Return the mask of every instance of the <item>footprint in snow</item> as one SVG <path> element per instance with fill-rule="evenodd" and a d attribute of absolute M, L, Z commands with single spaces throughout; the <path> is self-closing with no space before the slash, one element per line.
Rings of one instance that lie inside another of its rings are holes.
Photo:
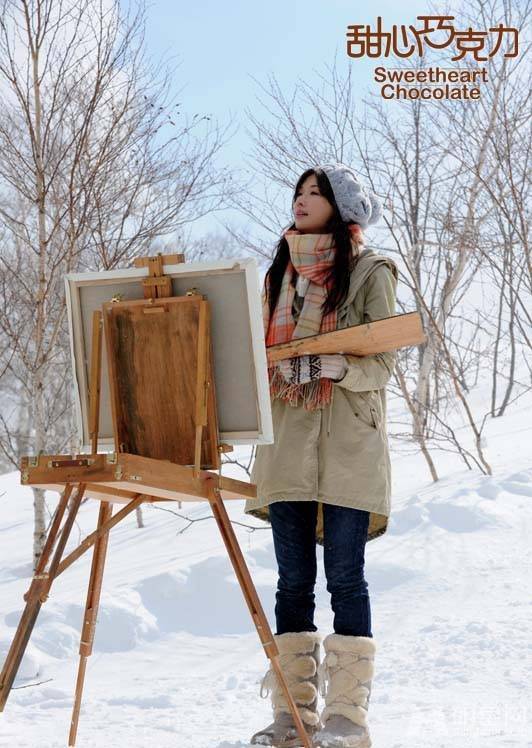
<path fill-rule="evenodd" d="M 502 489 L 498 482 L 491 477 L 485 477 L 481 482 L 476 489 L 476 493 L 483 498 L 495 500 Z"/>
<path fill-rule="evenodd" d="M 532 485 L 524 483 L 518 482 L 510 478 L 506 480 L 501 482 L 501 487 L 510 493 L 512 493 L 525 496 L 532 497 Z"/>
<path fill-rule="evenodd" d="M 512 482 L 514 481 L 520 483 L 532 483 L 532 474 L 525 471 L 520 471 L 522 472 L 515 473 L 508 477 L 508 480 Z"/>
<path fill-rule="evenodd" d="M 389 534 L 401 535 L 409 532 L 418 526 L 427 521 L 428 517 L 426 510 L 422 505 L 410 502 L 404 507 L 392 512 L 388 529 Z"/>
<path fill-rule="evenodd" d="M 433 502 L 427 506 L 427 510 L 430 516 L 430 521 L 443 529 L 451 532 L 462 533 L 473 532 L 490 525 L 495 525 L 499 523 L 495 517 L 491 516 L 478 507 L 471 507 L 454 503 L 448 501 Z"/>
<path fill-rule="evenodd" d="M 170 696 L 164 694 L 159 695 L 149 696 L 140 696 L 135 698 L 117 697 L 106 699 L 106 703 L 113 706 L 130 706 L 142 709 L 167 709 L 175 707 L 175 703 Z"/>

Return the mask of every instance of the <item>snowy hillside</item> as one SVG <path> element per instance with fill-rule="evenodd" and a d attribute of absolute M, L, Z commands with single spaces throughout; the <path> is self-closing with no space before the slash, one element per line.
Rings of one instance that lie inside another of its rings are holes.
<path fill-rule="evenodd" d="M 373 632 L 377 646 L 376 672 L 369 716 L 375 748 L 483 748 L 532 746 L 532 721 L 530 691 L 531 653 L 532 401 L 523 399 L 504 417 L 487 425 L 487 453 L 495 472 L 491 478 L 463 468 L 453 456 L 436 457 L 442 479 L 433 485 L 421 457 L 393 454 L 393 513 L 389 531 L 366 547 L 366 573 L 372 605 Z M 249 735 L 269 721 L 269 702 L 259 698 L 259 683 L 267 663 L 213 520 L 194 523 L 183 534 L 176 534 L 187 524 L 170 513 L 149 506 L 144 509 L 146 528 L 138 529 L 133 515 L 112 531 L 94 652 L 89 661 L 77 742 L 78 748 L 117 746 L 169 748 L 247 748 Z M 57 581 L 41 613 L 16 682 L 0 722 L 0 745 L 21 748 L 54 748 L 66 745 L 78 662 L 79 635 L 91 557 L 90 551 Z M 32 532 L 31 490 L 20 486 L 18 472 L 0 477 L 0 658 L 4 658 L 22 610 L 22 595 L 29 585 Z M 235 528 L 272 626 L 276 576 L 270 528 L 250 533 L 245 527 Z M 324 635 L 332 630 L 320 548 L 316 622 Z M 95 527 L 97 505 L 92 501 L 83 504 L 70 546 Z M 242 513 L 243 501 L 226 502 L 232 519 L 266 528 Z M 195 519 L 211 513 L 204 503 L 183 504 L 182 512 Z M 49 493 L 50 509 L 57 498 Z"/>

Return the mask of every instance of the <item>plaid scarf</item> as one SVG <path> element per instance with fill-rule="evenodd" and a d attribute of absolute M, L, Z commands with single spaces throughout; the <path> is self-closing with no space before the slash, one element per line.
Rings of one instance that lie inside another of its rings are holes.
<path fill-rule="evenodd" d="M 263 316 L 266 346 L 281 344 L 291 340 L 336 330 L 337 322 L 337 314 L 336 309 L 322 316 L 321 307 L 333 282 L 325 279 L 333 265 L 336 250 L 332 233 L 318 234 L 306 234 L 294 229 L 283 232 L 288 243 L 290 255 L 282 281 L 280 294 L 271 319 L 265 291 L 263 291 Z M 280 398 L 295 407 L 302 401 L 306 410 L 319 409 L 330 403 L 333 384 L 331 378 L 319 378 L 303 384 L 292 384 L 286 381 L 275 363 L 268 368 L 271 396 Z M 304 298 L 304 302 L 296 324 L 292 312 L 295 290 L 290 281 L 294 269 L 310 282 Z M 349 227 L 354 255 L 358 256 L 360 246 L 363 242 L 363 234 L 359 224 L 350 224 Z"/>

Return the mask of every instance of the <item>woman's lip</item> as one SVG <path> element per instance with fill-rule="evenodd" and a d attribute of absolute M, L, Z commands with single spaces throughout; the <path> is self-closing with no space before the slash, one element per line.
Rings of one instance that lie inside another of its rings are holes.
<path fill-rule="evenodd" d="M 306 213 L 296 212 L 296 216 L 303 216 L 307 215 Z"/>

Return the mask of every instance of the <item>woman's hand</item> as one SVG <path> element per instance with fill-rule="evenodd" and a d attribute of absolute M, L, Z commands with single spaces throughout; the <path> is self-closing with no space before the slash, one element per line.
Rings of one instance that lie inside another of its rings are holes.
<path fill-rule="evenodd" d="M 344 356 L 339 354 L 328 355 L 327 353 L 320 355 L 306 355 L 283 359 L 277 362 L 280 371 L 285 380 L 292 384 L 303 384 L 321 378 L 330 378 L 337 381 L 341 379 L 345 374 L 348 367 L 347 362 Z"/>

